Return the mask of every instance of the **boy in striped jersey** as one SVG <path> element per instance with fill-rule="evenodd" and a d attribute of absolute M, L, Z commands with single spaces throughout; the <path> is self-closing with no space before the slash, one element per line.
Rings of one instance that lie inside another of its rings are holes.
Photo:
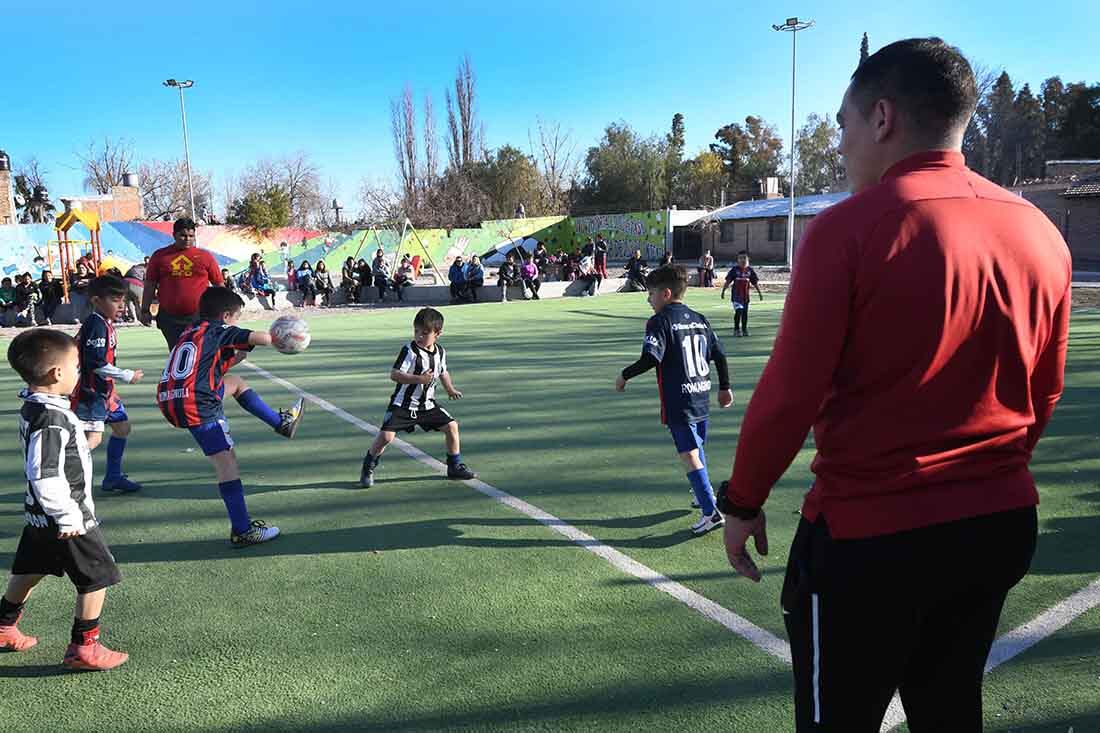
<path fill-rule="evenodd" d="M 448 479 L 465 480 L 478 477 L 461 460 L 458 424 L 450 414 L 435 402 L 435 388 L 437 381 L 441 383 L 451 400 L 461 399 L 462 394 L 454 385 L 447 367 L 445 350 L 437 341 L 443 330 L 444 317 L 437 309 L 423 308 L 415 316 L 413 340 L 401 350 L 389 376 L 397 385 L 393 393 L 379 434 L 363 461 L 360 478 L 361 486 L 368 488 L 374 484 L 374 474 L 384 450 L 395 438 L 398 431 L 413 432 L 418 425 L 423 431 L 441 431 L 445 434 L 447 475 Z"/>

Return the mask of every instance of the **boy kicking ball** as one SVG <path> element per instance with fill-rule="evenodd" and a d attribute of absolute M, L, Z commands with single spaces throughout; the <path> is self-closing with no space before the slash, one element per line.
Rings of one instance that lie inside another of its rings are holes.
<path fill-rule="evenodd" d="M 120 573 L 98 526 L 92 494 L 92 461 L 82 424 L 70 408 L 70 397 L 79 380 L 79 358 L 75 340 L 56 330 L 36 329 L 17 335 L 8 348 L 8 361 L 28 386 L 21 396 L 24 402 L 19 414 L 20 435 L 25 457 L 26 492 L 24 515 L 26 522 L 11 569 L 11 578 L 0 603 L 0 651 L 23 651 L 37 645 L 37 638 L 23 634 L 16 626 L 32 590 L 47 575 L 68 575 L 77 592 L 71 640 L 61 664 L 71 670 L 96 671 L 113 669 L 127 661 L 129 655 L 108 649 L 100 643 L 100 618 L 107 588 L 121 581 Z"/>
<path fill-rule="evenodd" d="M 241 378 L 225 373 L 233 366 L 241 362 L 254 347 L 273 345 L 270 333 L 237 328 L 244 303 L 240 296 L 222 287 L 210 287 L 201 296 L 199 304 L 199 321 L 184 332 L 170 354 L 167 366 L 157 389 L 158 406 L 169 423 L 176 427 L 188 429 L 215 469 L 220 493 L 230 518 L 232 547 L 239 548 L 266 542 L 279 536 L 279 528 L 251 519 L 246 506 L 240 472 L 223 406 L 224 396 L 232 396 L 242 408 L 270 426 L 276 433 L 288 439 L 293 438 L 303 415 L 304 402 L 301 398 L 288 410 L 275 411 Z"/>
<path fill-rule="evenodd" d="M 685 305 L 682 300 L 687 288 L 687 275 L 682 267 L 665 266 L 652 271 L 646 278 L 648 301 L 656 314 L 647 322 L 642 354 L 638 361 L 624 369 L 616 381 L 616 391 L 624 392 L 627 381 L 656 367 L 662 422 L 668 426 L 687 475 L 695 500 L 692 506 L 701 508 L 702 516 L 691 528 L 693 533 L 701 535 L 725 523 L 717 509 L 706 466 L 705 445 L 709 414 L 710 362 L 714 361 L 719 383 L 718 401 L 721 408 L 729 408 L 733 402 L 726 357 L 718 338 L 705 317 Z"/>
<path fill-rule="evenodd" d="M 390 373 L 390 379 L 397 384 L 379 434 L 363 461 L 360 479 L 361 487 L 368 488 L 373 486 L 375 472 L 385 449 L 395 438 L 398 431 L 413 432 L 418 425 L 423 431 L 441 431 L 445 434 L 447 475 L 449 479 L 466 480 L 478 477 L 461 460 L 458 423 L 446 410 L 435 403 L 436 381 L 441 382 L 451 400 L 461 399 L 462 393 L 455 388 L 447 367 L 446 352 L 437 340 L 443 331 L 444 317 L 437 309 L 423 308 L 415 315 L 413 340 L 402 349 Z"/>

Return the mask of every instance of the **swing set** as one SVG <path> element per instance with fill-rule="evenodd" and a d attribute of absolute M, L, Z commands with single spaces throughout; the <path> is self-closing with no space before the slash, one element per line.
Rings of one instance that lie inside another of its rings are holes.
<path fill-rule="evenodd" d="M 61 282 L 65 300 L 69 300 L 69 282 L 68 273 L 73 270 L 80 259 L 87 259 L 91 261 L 93 275 L 97 273 L 102 259 L 100 240 L 101 225 L 98 214 L 73 208 L 64 212 L 57 217 L 55 224 L 56 238 L 47 242 L 46 251 L 49 270 L 54 270 L 54 245 L 57 249 L 58 278 Z M 89 232 L 89 240 L 70 239 L 69 232 L 77 223 L 83 224 Z"/>

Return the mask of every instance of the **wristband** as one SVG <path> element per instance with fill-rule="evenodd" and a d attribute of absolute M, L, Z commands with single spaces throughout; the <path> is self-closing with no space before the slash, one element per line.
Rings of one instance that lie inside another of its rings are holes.
<path fill-rule="evenodd" d="M 724 515 L 732 516 L 745 521 L 751 521 L 756 519 L 760 515 L 761 509 L 751 509 L 739 506 L 731 502 L 728 496 L 727 492 L 729 481 L 723 481 L 720 485 L 716 499 L 716 504 L 719 511 Z"/>

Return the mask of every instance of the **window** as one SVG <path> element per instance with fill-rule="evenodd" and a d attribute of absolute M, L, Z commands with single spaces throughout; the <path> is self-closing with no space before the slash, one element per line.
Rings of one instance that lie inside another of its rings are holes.
<path fill-rule="evenodd" d="M 735 222 L 731 220 L 732 221 L 720 221 L 720 241 L 723 243 L 735 242 Z"/>
<path fill-rule="evenodd" d="M 773 242 L 776 241 L 786 241 L 787 235 L 787 218 L 778 218 L 768 220 L 768 240 Z"/>

